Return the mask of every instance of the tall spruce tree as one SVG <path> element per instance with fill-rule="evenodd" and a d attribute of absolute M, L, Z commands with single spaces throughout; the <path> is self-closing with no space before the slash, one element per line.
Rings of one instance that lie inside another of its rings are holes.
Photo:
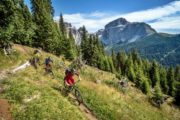
<path fill-rule="evenodd" d="M 167 78 L 169 89 L 168 94 L 172 96 L 176 95 L 175 94 L 175 83 L 174 70 L 172 66 L 168 69 Z"/>
<path fill-rule="evenodd" d="M 121 71 L 122 75 L 125 75 L 125 67 L 126 59 L 126 55 L 125 51 L 119 51 L 121 52 L 117 53 L 116 59 L 117 57 L 117 69 L 116 67 L 117 71 Z"/>
<path fill-rule="evenodd" d="M 160 85 L 160 83 L 158 82 L 156 82 L 154 94 L 155 99 L 158 100 L 162 100 L 162 91 Z"/>
<path fill-rule="evenodd" d="M 175 104 L 179 106 L 180 106 L 180 101 L 179 103 L 180 99 L 180 84 L 179 82 L 176 86 L 176 90 L 175 99 Z"/>
<path fill-rule="evenodd" d="M 73 60 L 76 56 L 76 51 L 75 44 L 75 40 L 74 39 L 71 31 L 69 31 L 69 35 L 68 36 L 70 37 L 65 40 L 67 41 L 65 45 L 66 49 L 65 55 L 66 59 Z"/>
<path fill-rule="evenodd" d="M 0 17 L 1 15 L 0 22 L 0 48 L 2 48 L 14 40 L 11 38 L 13 37 L 15 29 L 14 22 L 15 11 L 16 9 L 14 2 L 11 0 L 1 0 L 0 3 Z"/>
<path fill-rule="evenodd" d="M 145 75 L 144 77 L 143 71 L 141 67 L 137 67 L 136 72 L 137 70 L 136 74 L 136 78 L 135 83 L 137 87 L 141 89 L 142 87 L 143 82 L 145 79 Z M 134 63 L 138 65 L 138 63 L 136 62 Z"/>
<path fill-rule="evenodd" d="M 160 78 L 159 73 L 158 65 L 156 61 L 153 61 L 152 66 L 150 72 L 150 78 L 152 83 L 152 87 L 154 87 L 158 81 L 159 82 L 160 82 Z"/>
<path fill-rule="evenodd" d="M 148 81 L 147 78 L 144 77 L 144 79 L 142 85 L 142 92 L 146 94 L 149 94 L 150 92 L 150 86 Z"/>
<path fill-rule="evenodd" d="M 126 75 L 128 76 L 129 80 L 132 80 L 130 81 L 135 82 L 135 78 L 136 78 L 134 70 L 134 66 L 133 62 L 132 57 L 133 56 L 129 55 L 127 60 L 126 63 Z"/>
<path fill-rule="evenodd" d="M 180 65 L 177 65 L 175 69 L 175 79 L 176 81 L 180 82 Z"/>
<path fill-rule="evenodd" d="M 88 38 L 87 31 L 84 25 L 82 28 L 82 32 L 81 45 L 81 51 L 83 59 L 85 60 L 89 59 L 88 48 L 88 41 L 89 43 Z"/>
<path fill-rule="evenodd" d="M 110 72 L 115 73 L 115 70 L 113 62 L 112 57 L 108 57 L 108 60 L 110 68 Z"/>
<path fill-rule="evenodd" d="M 168 94 L 169 86 L 168 88 L 167 76 L 167 72 L 165 68 L 161 68 L 160 71 L 160 83 L 162 90 L 165 94 Z"/>
<path fill-rule="evenodd" d="M 24 37 L 21 37 L 21 39 L 19 41 L 20 44 L 27 45 L 32 45 L 33 43 L 33 39 L 32 39 L 35 34 L 35 32 L 34 32 L 36 28 L 36 27 L 32 19 L 32 16 L 27 6 L 27 5 L 24 4 L 23 0 L 20 2 L 21 9 L 20 10 L 20 14 L 22 15 L 21 19 L 23 19 L 23 24 L 24 22 L 23 26 L 24 32 Z M 21 23 L 22 25 L 22 22 Z"/>
<path fill-rule="evenodd" d="M 112 48 L 112 54 L 111 52 L 112 61 L 115 68 L 117 65 L 117 61 L 115 53 L 113 49 Z"/>
<path fill-rule="evenodd" d="M 63 38 L 65 39 L 67 36 L 67 32 L 66 27 L 64 21 L 64 19 L 62 13 L 60 15 L 59 24 L 60 32 Z"/>
<path fill-rule="evenodd" d="M 35 42 L 35 44 L 33 44 L 37 47 L 40 47 L 47 51 L 52 52 L 57 52 L 56 50 L 58 46 L 57 46 L 60 41 L 60 37 L 54 23 L 52 16 L 52 6 L 50 0 L 31 0 L 32 6 L 33 21 L 36 23 L 37 28 L 35 32 L 35 38 L 34 36 Z"/>

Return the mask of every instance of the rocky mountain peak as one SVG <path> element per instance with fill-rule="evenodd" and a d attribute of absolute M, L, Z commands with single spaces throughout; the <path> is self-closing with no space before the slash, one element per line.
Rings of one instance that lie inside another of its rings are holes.
<path fill-rule="evenodd" d="M 130 22 L 128 21 L 124 18 L 120 18 L 111 22 L 106 25 L 104 30 L 99 30 L 97 33 L 99 36 L 102 42 L 106 45 L 108 45 L 120 43 L 128 43 L 133 42 L 141 38 L 148 36 L 148 35 L 156 33 L 156 31 L 149 25 L 145 23 L 141 22 Z"/>
<path fill-rule="evenodd" d="M 105 27 L 106 28 L 115 27 L 121 25 L 128 25 L 126 24 L 131 23 L 129 22 L 124 18 L 119 18 L 113 21 L 108 23 Z"/>

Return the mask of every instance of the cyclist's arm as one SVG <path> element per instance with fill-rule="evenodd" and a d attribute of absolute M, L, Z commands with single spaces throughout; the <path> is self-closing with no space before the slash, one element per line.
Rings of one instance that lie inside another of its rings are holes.
<path fill-rule="evenodd" d="M 79 73 L 74 73 L 78 76 L 79 80 L 78 81 L 82 80 L 81 79 Z"/>

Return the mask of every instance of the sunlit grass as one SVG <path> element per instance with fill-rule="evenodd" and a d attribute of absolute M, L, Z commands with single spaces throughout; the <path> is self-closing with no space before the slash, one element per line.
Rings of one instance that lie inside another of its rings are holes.
<path fill-rule="evenodd" d="M 63 80 L 65 69 L 63 68 L 57 69 L 58 62 L 62 61 L 62 57 L 57 57 L 51 54 L 42 52 L 41 60 L 41 64 L 37 70 L 31 66 L 22 71 L 18 71 L 15 75 L 9 77 L 3 84 L 5 89 L 5 93 L 1 96 L 8 99 L 12 105 L 12 110 L 13 116 L 15 120 L 42 120 L 46 119 L 51 120 L 57 120 L 61 119 L 70 120 L 75 120 L 86 119 L 85 115 L 79 110 L 78 106 L 76 106 L 66 97 L 62 96 L 60 92 L 54 88 L 58 88 L 63 85 Z M 142 92 L 134 87 L 130 86 L 129 87 L 126 93 L 122 92 L 116 85 L 114 86 L 111 84 L 116 84 L 118 80 L 115 75 L 110 73 L 99 70 L 93 67 L 85 66 L 80 72 L 82 80 L 79 84 L 77 84 L 79 88 L 84 99 L 85 103 L 90 108 L 97 118 L 104 120 L 180 120 L 180 111 L 176 108 L 165 103 L 160 109 L 153 106 L 149 103 L 146 95 L 142 94 Z M 4 69 L 8 68 L 12 65 L 19 66 L 21 62 L 31 58 L 33 50 L 32 48 L 24 47 L 25 51 L 21 46 L 17 45 L 15 48 L 17 49 L 17 53 L 22 53 L 14 56 L 18 59 L 14 59 L 14 63 L 9 63 L 8 64 L 9 60 L 5 58 L 7 63 L 3 67 L 2 65 L 0 69 Z M 53 71 L 55 74 L 55 78 L 53 80 L 51 75 L 45 75 L 44 66 L 44 59 L 49 56 L 52 57 L 54 62 L 53 65 Z M 65 61 L 67 66 L 71 62 Z M 3 60 L 5 56 L 0 56 Z M 98 79 L 101 83 L 96 83 Z"/>

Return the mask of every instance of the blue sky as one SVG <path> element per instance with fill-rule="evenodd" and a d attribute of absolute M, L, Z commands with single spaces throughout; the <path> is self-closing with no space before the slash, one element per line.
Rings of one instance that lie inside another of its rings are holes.
<path fill-rule="evenodd" d="M 178 0 L 52 0 L 54 9 L 55 9 L 55 14 L 54 19 L 57 20 L 59 19 L 59 14 L 62 13 L 64 17 L 65 21 L 72 23 L 72 25 L 78 28 L 79 27 L 83 25 L 85 25 L 90 32 L 94 32 L 100 29 L 104 28 L 105 25 L 109 22 L 120 17 L 125 17 L 128 21 L 133 22 L 145 22 L 149 24 L 158 31 L 161 32 L 176 33 L 180 33 L 180 1 Z M 30 5 L 30 0 L 25 0 L 25 2 L 29 7 Z"/>

